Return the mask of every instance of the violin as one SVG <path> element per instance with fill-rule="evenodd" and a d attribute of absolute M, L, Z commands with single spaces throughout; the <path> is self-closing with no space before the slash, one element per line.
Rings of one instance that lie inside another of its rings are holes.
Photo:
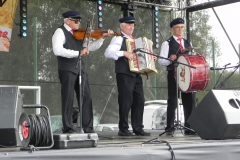
<path fill-rule="evenodd" d="M 108 31 L 104 31 L 99 28 L 96 28 L 91 30 L 87 30 L 87 32 L 85 28 L 79 28 L 78 30 L 74 30 L 74 33 L 73 34 L 76 40 L 83 40 L 83 38 L 88 38 L 90 37 L 96 39 L 98 39 L 102 37 L 103 35 L 103 33 L 108 33 Z M 121 36 L 121 33 L 118 33 L 114 32 L 114 35 L 117 36 Z M 85 33 L 85 37 L 84 36 Z"/>

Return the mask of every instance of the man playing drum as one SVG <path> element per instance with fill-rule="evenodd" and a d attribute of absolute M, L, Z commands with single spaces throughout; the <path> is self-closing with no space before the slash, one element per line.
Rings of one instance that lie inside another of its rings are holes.
<path fill-rule="evenodd" d="M 174 61 L 177 61 L 178 56 L 182 54 L 189 54 L 189 51 L 184 50 L 184 48 L 188 48 L 192 46 L 191 45 L 186 39 L 183 39 L 184 24 L 184 20 L 181 18 L 175 18 L 170 24 L 171 29 L 173 34 L 168 40 L 163 42 L 161 47 L 160 54 L 161 57 L 169 58 Z M 178 106 L 178 102 L 176 90 L 176 82 L 174 76 L 174 69 L 175 71 L 174 65 L 175 64 L 170 61 L 165 59 L 158 59 L 158 63 L 163 66 L 166 66 L 168 72 L 167 76 L 168 86 L 168 96 L 167 117 L 167 125 L 165 129 L 166 130 L 168 130 L 165 135 L 173 135 L 175 129 L 171 127 L 173 127 L 174 126 L 175 114 L 176 107 Z M 185 123 L 184 126 L 188 128 L 190 128 L 189 124 L 186 123 L 186 122 L 190 115 L 192 111 L 194 102 L 193 99 L 193 94 L 192 92 L 188 93 L 183 93 L 182 91 L 181 95 L 184 112 Z M 184 133 L 187 135 L 195 134 L 196 133 L 189 130 L 185 130 Z"/>

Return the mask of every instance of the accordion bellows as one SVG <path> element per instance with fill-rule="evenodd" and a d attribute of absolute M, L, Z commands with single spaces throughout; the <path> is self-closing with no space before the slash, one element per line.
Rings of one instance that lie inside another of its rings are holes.
<path fill-rule="evenodd" d="M 128 60 L 131 73 L 132 72 L 133 72 L 146 75 L 149 76 L 151 76 L 158 73 L 157 69 L 156 71 L 155 63 L 153 57 L 153 52 L 152 48 L 153 42 L 145 37 L 141 37 L 136 39 L 130 39 L 132 38 L 126 39 L 127 52 L 133 52 L 133 50 L 138 49 L 142 50 L 132 54 L 134 54 L 134 60 Z"/>

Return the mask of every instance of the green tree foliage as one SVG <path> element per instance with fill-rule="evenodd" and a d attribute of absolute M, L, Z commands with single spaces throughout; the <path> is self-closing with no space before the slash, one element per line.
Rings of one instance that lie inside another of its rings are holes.
<path fill-rule="evenodd" d="M 217 40 L 210 34 L 212 29 L 211 26 L 208 25 L 209 17 L 208 12 L 205 10 L 200 10 L 202 11 L 192 12 L 190 15 L 190 38 L 194 48 L 195 47 L 196 47 L 195 52 L 204 55 L 206 60 L 208 64 L 207 65 L 211 66 L 212 64 L 212 42 L 216 43 L 215 44 L 215 57 L 221 56 L 221 54 L 219 44 Z M 210 80 L 206 89 L 207 91 L 213 88 L 212 84 L 213 82 L 213 75 L 212 77 L 213 72 L 209 71 L 209 76 Z M 198 92 L 197 95 L 198 102 L 200 102 L 202 98 L 206 95 L 207 92 Z M 201 79 L 204 80 L 204 79 L 205 78 Z M 206 72 L 208 71 L 207 69 Z"/>
<path fill-rule="evenodd" d="M 215 41 L 215 37 L 213 37 L 210 33 L 212 32 L 210 32 L 212 28 L 209 24 L 208 26 L 209 16 L 207 12 L 208 11 L 203 10 L 201 11 L 193 12 L 190 17 L 190 29 L 191 41 L 194 47 L 198 47 L 197 48 L 195 51 L 198 53 L 204 54 L 209 63 L 211 62 L 212 56 L 212 43 L 214 40 L 215 42 L 215 55 L 216 53 L 215 57 L 221 56 L 221 54 L 219 44 L 217 41 Z"/>
<path fill-rule="evenodd" d="M 18 38 L 19 30 L 19 8 L 18 6 L 15 20 L 16 24 L 13 28 L 10 53 L 1 52 L 0 55 L 0 80 L 2 85 L 34 85 L 34 64 L 33 55 L 34 51 L 33 44 L 34 40 L 37 40 L 38 81 L 37 84 L 42 87 L 42 104 L 48 106 L 52 115 L 61 114 L 60 83 L 58 79 L 57 64 L 56 56 L 53 54 L 51 37 L 54 32 L 63 22 L 62 13 L 68 10 L 76 10 L 80 12 L 82 17 L 81 26 L 85 28 L 88 22 L 93 22 L 92 28 L 96 28 L 97 22 L 96 1 L 78 0 L 32 0 L 28 2 L 28 38 Z M 116 123 L 118 120 L 118 113 L 117 92 L 114 68 L 114 60 L 106 59 L 104 53 L 112 38 L 106 38 L 101 48 L 97 51 L 91 52 L 89 56 L 85 57 L 93 100 L 94 115 L 101 119 L 101 123 Z M 211 58 L 211 42 L 214 38 L 209 33 L 211 27 L 207 25 L 208 17 L 207 13 L 203 12 L 198 12 L 191 15 L 191 41 L 193 45 L 200 48 L 199 53 L 203 53 L 207 58 Z M 167 93 L 166 73 L 165 68 L 156 63 L 158 74 L 150 77 L 143 76 L 144 84 L 145 100 L 151 100 L 155 98 L 160 99 L 167 99 Z M 139 7 L 135 13 L 136 21 L 136 25 L 134 33 L 135 38 L 144 36 L 152 40 L 152 12 L 151 8 L 143 8 Z M 118 19 L 123 16 L 120 5 L 107 4 L 103 3 L 103 30 L 111 29 L 115 31 L 119 31 L 119 24 Z M 159 27 L 161 32 L 160 43 L 168 39 L 171 35 L 169 24 L 174 17 L 174 12 L 160 11 L 159 18 Z M 33 103 L 34 95 L 32 91 L 23 91 L 25 95 L 24 104 Z M 37 39 L 34 39 L 33 33 L 35 28 L 33 22 L 33 17 L 37 17 Z M 159 55 L 160 49 L 155 49 L 154 54 Z"/>

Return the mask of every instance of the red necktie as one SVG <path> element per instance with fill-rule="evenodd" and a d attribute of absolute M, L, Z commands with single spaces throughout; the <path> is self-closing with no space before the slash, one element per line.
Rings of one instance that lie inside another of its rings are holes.
<path fill-rule="evenodd" d="M 73 35 L 74 31 L 72 28 L 70 31 Z"/>
<path fill-rule="evenodd" d="M 183 40 L 182 36 L 181 38 L 176 39 L 180 42 L 180 48 L 182 54 L 184 52 L 184 49 L 182 43 L 182 38 Z"/>

